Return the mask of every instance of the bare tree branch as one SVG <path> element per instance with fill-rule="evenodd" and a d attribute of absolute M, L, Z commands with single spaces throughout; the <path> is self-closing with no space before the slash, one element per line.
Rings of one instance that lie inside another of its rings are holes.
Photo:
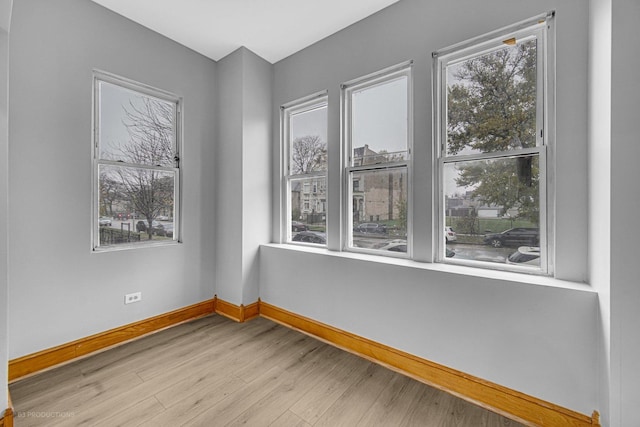
<path fill-rule="evenodd" d="M 327 154 L 327 144 L 318 135 L 308 135 L 294 139 L 292 144 L 291 167 L 291 174 L 305 174 L 316 171 L 326 170 Z"/>

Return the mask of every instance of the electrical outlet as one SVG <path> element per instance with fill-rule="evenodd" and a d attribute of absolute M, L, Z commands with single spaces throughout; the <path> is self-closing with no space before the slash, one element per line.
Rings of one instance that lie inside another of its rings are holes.
<path fill-rule="evenodd" d="M 126 293 L 124 302 L 125 304 L 129 304 L 141 301 L 142 299 L 142 294 L 141 292 L 137 292 L 135 293 L 127 294 Z"/>

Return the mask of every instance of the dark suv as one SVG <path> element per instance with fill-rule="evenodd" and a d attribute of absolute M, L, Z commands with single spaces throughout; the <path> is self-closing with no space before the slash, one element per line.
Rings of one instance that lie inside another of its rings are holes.
<path fill-rule="evenodd" d="M 487 234 L 484 238 L 484 243 L 497 248 L 504 246 L 539 246 L 539 228 L 525 228 L 521 227 L 519 228 L 514 228 L 495 234 Z"/>

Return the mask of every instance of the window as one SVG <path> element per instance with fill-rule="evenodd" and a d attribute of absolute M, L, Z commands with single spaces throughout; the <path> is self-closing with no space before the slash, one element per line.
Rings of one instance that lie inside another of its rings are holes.
<path fill-rule="evenodd" d="M 435 134 L 438 155 L 436 180 L 439 184 L 437 220 L 438 250 L 436 260 L 502 269 L 551 272 L 551 200 L 552 158 L 553 78 L 552 29 L 553 13 L 474 40 L 434 53 L 434 72 L 436 76 L 434 92 Z M 446 238 L 445 227 L 452 227 L 458 236 L 455 242 Z M 510 256 L 519 251 L 523 256 Z"/>
<path fill-rule="evenodd" d="M 327 168 L 327 98 L 325 92 L 282 106 L 282 131 L 285 172 L 283 183 L 284 203 L 283 240 L 287 242 L 308 243 L 319 245 L 326 245 L 326 208 L 327 194 L 326 190 Z"/>
<path fill-rule="evenodd" d="M 342 85 L 343 119 L 343 139 L 346 152 L 345 184 L 347 200 L 345 218 L 346 228 L 345 249 L 382 255 L 409 256 L 407 240 L 410 235 L 409 204 L 411 129 L 412 106 L 411 87 L 411 63 L 406 63 Z"/>
<path fill-rule="evenodd" d="M 180 99 L 174 95 L 109 74 L 95 71 L 94 76 L 94 220 L 93 249 L 113 248 L 176 242 L 179 238 L 178 204 L 179 178 L 179 127 Z"/>

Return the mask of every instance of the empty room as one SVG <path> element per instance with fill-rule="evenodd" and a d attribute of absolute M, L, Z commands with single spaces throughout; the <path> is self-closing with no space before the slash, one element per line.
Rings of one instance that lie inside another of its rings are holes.
<path fill-rule="evenodd" d="M 640 111 L 638 20 L 640 5 L 636 0 L 421 0 L 297 1 L 0 0 L 0 247 L 0 426 L 74 425 L 433 426 L 640 426 L 640 313 L 640 292 L 635 265 L 636 212 L 640 212 L 638 123 Z"/>

